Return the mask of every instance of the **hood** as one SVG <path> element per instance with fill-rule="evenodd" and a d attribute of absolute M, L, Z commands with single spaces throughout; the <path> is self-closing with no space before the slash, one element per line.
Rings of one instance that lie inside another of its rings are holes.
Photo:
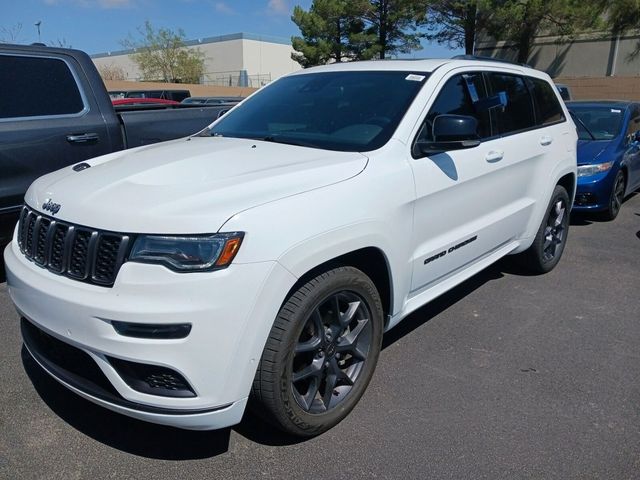
<path fill-rule="evenodd" d="M 49 200 L 62 206 L 55 217 L 69 222 L 105 230 L 134 233 L 214 233 L 234 214 L 258 205 L 342 181 L 359 174 L 366 166 L 368 159 L 360 153 L 330 151 L 244 139 L 211 137 L 192 137 L 115 153 L 87 161 L 91 167 L 78 172 L 68 167 L 41 177 L 32 184 L 25 197 L 27 203 L 38 210 Z"/>
<path fill-rule="evenodd" d="M 603 141 L 583 140 L 579 140 L 577 146 L 577 165 L 585 165 L 601 163 L 605 161 L 604 157 L 602 157 L 602 154 L 613 145 L 614 141 Z"/>

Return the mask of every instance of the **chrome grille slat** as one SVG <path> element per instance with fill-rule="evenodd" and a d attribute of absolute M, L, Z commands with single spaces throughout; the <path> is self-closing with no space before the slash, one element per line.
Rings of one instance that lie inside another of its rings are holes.
<path fill-rule="evenodd" d="M 22 253 L 37 265 L 50 271 L 76 280 L 108 287 L 112 286 L 120 268 L 126 259 L 129 247 L 129 236 L 121 233 L 102 231 L 57 220 L 40 214 L 25 206 L 21 212 L 18 229 L 18 243 Z"/>

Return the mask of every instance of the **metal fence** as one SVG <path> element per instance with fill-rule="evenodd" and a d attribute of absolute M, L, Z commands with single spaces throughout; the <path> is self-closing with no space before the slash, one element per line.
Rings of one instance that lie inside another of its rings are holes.
<path fill-rule="evenodd" d="M 247 70 L 239 70 L 237 71 L 207 72 L 203 75 L 201 83 L 205 85 L 226 86 L 233 86 L 259 88 L 271 82 L 271 74 L 260 74 L 248 75 Z"/>

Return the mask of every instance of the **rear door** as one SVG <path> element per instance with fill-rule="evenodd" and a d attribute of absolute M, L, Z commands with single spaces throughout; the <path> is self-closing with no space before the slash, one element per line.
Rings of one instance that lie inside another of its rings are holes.
<path fill-rule="evenodd" d="M 31 183 L 40 176 L 74 163 L 110 152 L 112 148 L 105 121 L 96 103 L 86 79 L 73 57 L 59 54 L 33 53 L 4 53 L 0 54 L 0 176 L 0 213 L 15 210 L 23 201 L 24 194 Z"/>

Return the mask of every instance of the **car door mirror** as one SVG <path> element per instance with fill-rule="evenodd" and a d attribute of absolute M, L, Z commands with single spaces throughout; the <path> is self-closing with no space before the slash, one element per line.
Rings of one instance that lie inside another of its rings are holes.
<path fill-rule="evenodd" d="M 478 122 L 476 118 L 470 116 L 458 115 L 445 114 L 435 117 L 432 127 L 432 135 L 433 141 L 417 141 L 414 148 L 414 154 L 421 156 L 430 155 L 455 150 L 472 148 L 478 146 L 480 143 L 477 132 Z"/>

